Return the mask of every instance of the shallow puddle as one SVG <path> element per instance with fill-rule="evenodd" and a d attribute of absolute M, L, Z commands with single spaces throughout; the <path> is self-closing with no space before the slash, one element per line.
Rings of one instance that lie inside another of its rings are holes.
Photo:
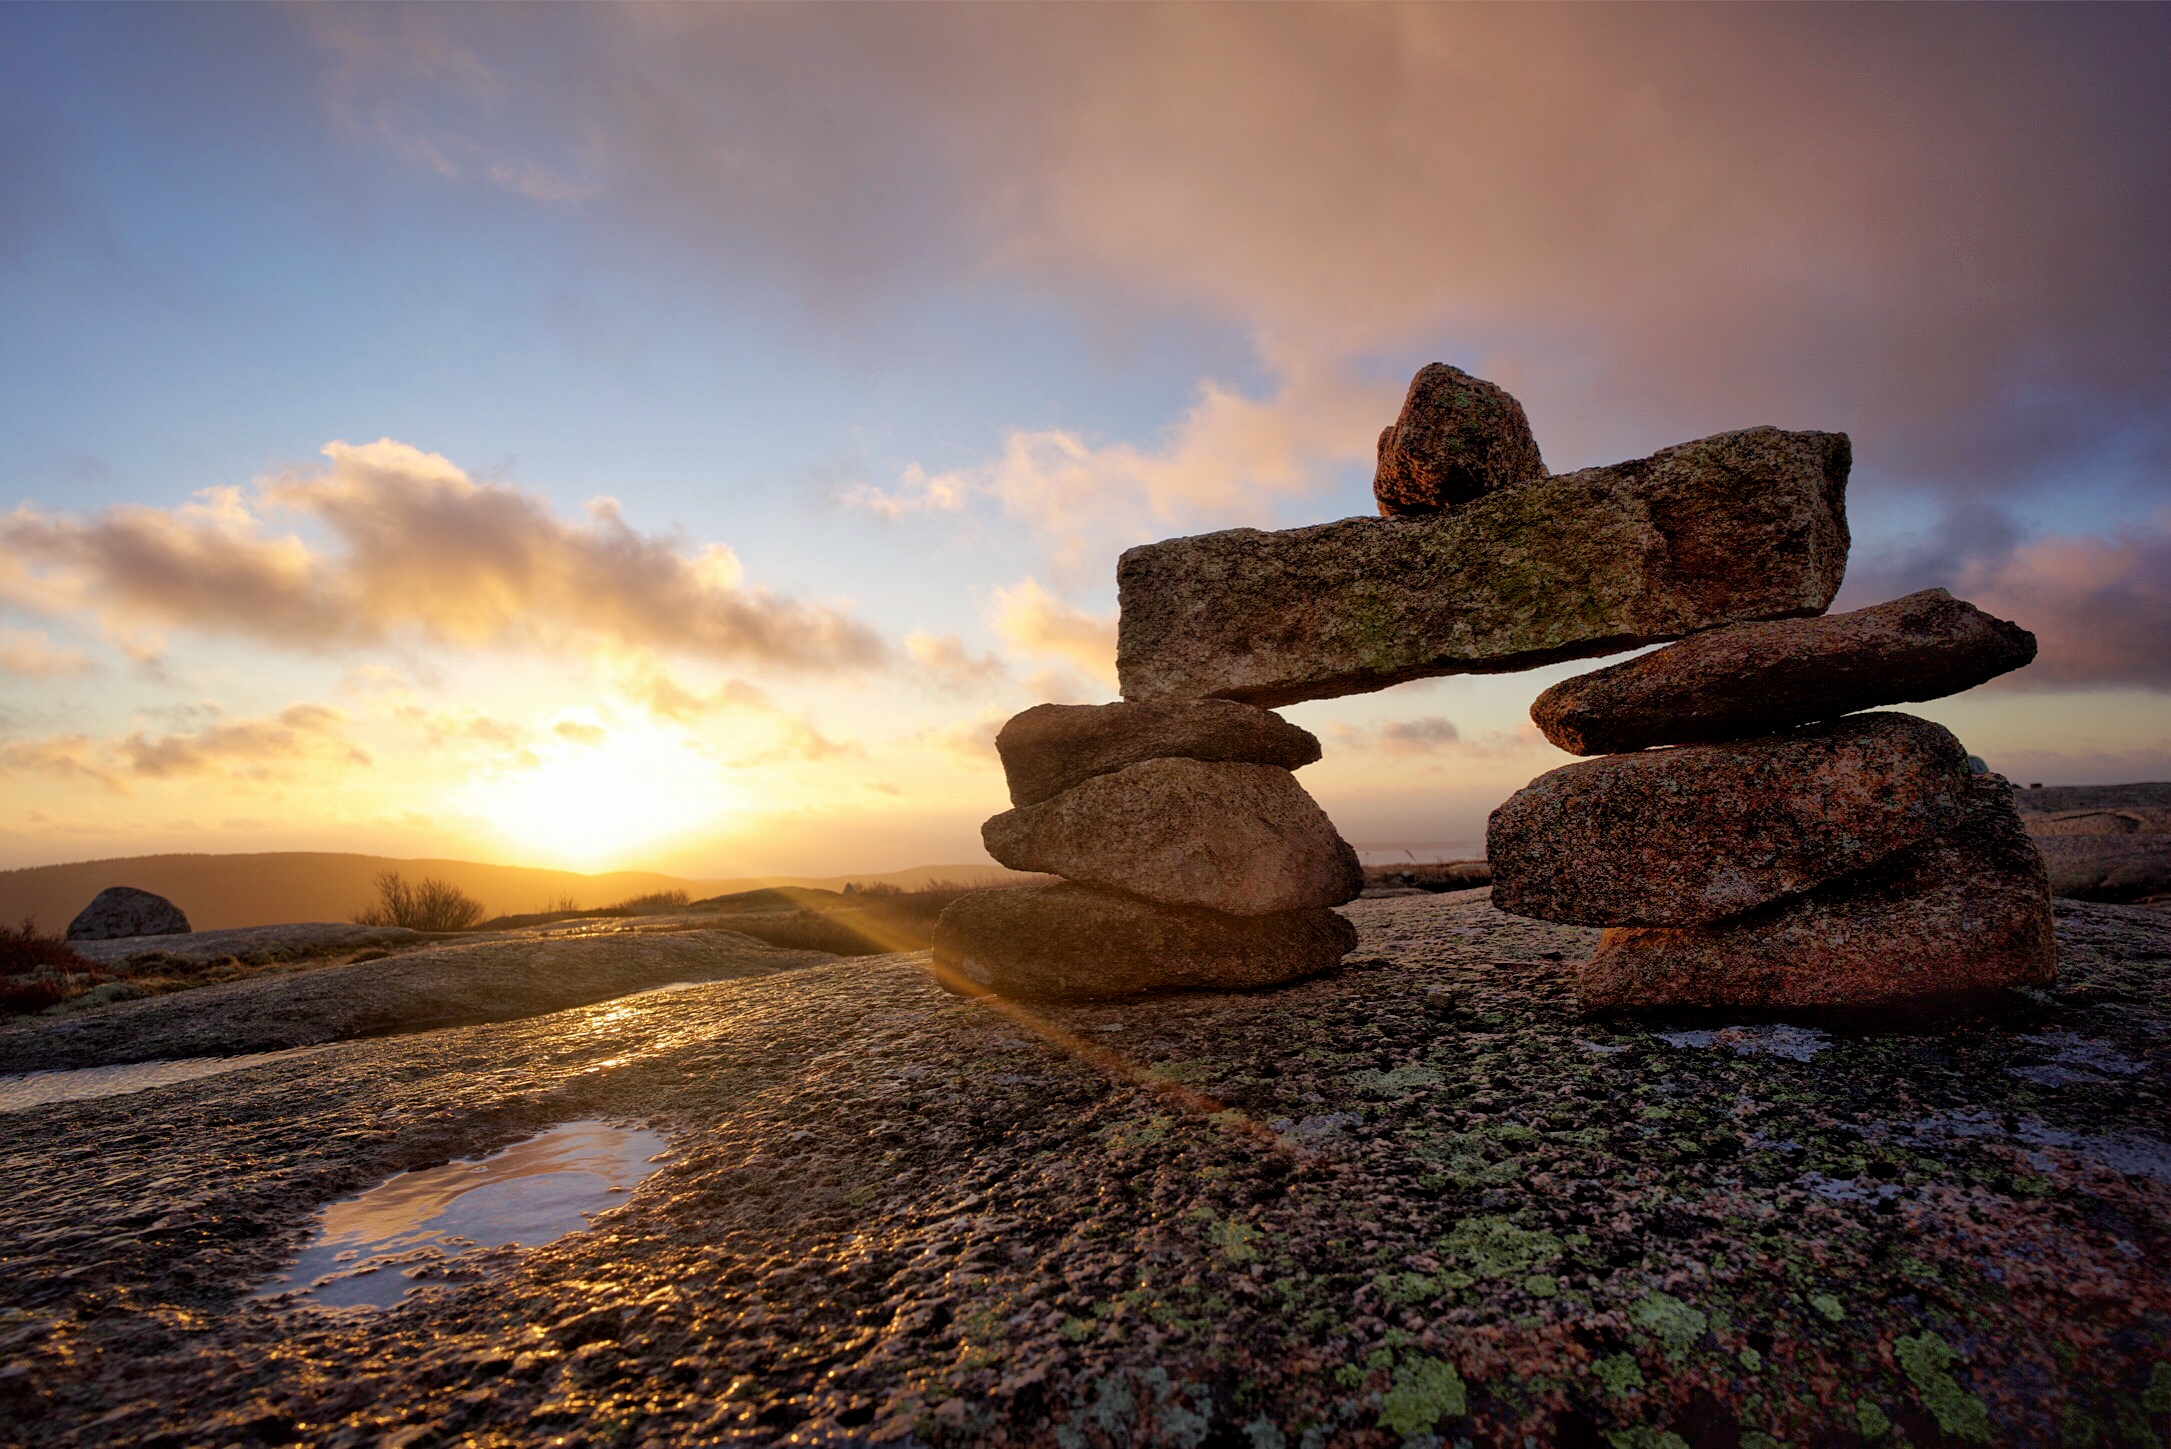
<path fill-rule="evenodd" d="M 333 1203 L 322 1212 L 320 1226 L 291 1269 L 255 1291 L 258 1299 L 293 1294 L 292 1302 L 328 1308 L 389 1307 L 422 1285 L 418 1278 L 467 1250 L 511 1245 L 538 1246 L 586 1227 L 588 1216 L 613 1206 L 660 1165 L 654 1160 L 669 1144 L 659 1133 L 588 1120 L 565 1123 L 490 1156 L 401 1174 L 356 1197 Z"/>
<path fill-rule="evenodd" d="M 66 1070 L 42 1071 L 0 1078 L 0 1112 L 16 1111 L 51 1103 L 90 1100 L 146 1090 L 307 1055 L 326 1049 L 320 1045 L 236 1056 L 191 1058 Z"/>

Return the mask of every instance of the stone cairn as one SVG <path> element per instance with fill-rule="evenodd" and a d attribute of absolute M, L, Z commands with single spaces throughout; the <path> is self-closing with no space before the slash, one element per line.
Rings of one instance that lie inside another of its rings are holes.
<path fill-rule="evenodd" d="M 1031 708 L 997 737 L 1015 808 L 987 822 L 983 839 L 1002 864 L 1064 876 L 1065 884 L 974 893 L 945 910 L 934 937 L 936 968 L 952 986 L 1026 998 L 1069 999 L 1270 985 L 1326 970 L 1356 944 L 1353 928 L 1330 908 L 1360 893 L 1358 861 L 1290 772 L 1320 757 L 1317 740 L 1270 709 L 1444 674 L 1511 671 L 1669 642 L 1671 647 L 1559 684 L 1532 711 L 1548 739 L 1590 759 L 1543 775 L 1495 812 L 1487 832 L 1496 906 L 1514 913 L 1608 928 L 1580 983 L 1590 1007 L 1881 1005 L 2045 981 L 2054 971 L 2047 878 L 2001 778 L 1978 772 L 1947 730 L 1876 706 L 1957 693 L 2031 660 L 2033 636 L 1936 590 L 1827 618 L 1850 548 L 1843 498 L 1852 455 L 1846 435 L 1756 427 L 1680 444 L 1643 459 L 1561 475 L 1547 473 L 1521 405 L 1498 386 L 1437 363 L 1417 373 L 1397 421 L 1380 434 L 1375 489 L 1380 515 L 1274 532 L 1238 529 L 1133 548 L 1118 561 L 1120 704 Z"/>

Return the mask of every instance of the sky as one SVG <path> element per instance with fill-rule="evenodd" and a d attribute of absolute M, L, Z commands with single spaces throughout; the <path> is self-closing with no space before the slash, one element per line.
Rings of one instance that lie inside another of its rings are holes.
<path fill-rule="evenodd" d="M 1941 585 L 2038 633 L 2038 662 L 1968 696 L 1916 707 L 2015 778 L 2068 784 L 2171 777 L 2171 10 L 2162 7 L 16 6 L 0 20 L 0 867 L 166 851 L 340 850 L 720 877 L 979 861 L 978 822 L 1007 805 L 992 734 L 1029 704 L 1113 699 L 1114 559 L 1129 545 L 1228 526 L 1283 527 L 1369 512 L 1373 444 L 1419 365 L 1444 360 L 1504 384 L 1524 402 L 1549 468 L 1565 472 L 1754 423 L 1849 432 L 1854 549 L 1840 609 Z M 1327 750 L 1301 779 L 1360 848 L 1457 854 L 1507 793 L 1568 759 L 1535 735 L 1528 702 L 1584 665 L 1430 681 L 1287 709 Z"/>

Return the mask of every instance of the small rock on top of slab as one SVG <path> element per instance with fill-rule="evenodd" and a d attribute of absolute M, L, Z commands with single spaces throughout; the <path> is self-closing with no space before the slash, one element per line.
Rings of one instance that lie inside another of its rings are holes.
<path fill-rule="evenodd" d="M 1564 681 L 1537 697 L 1530 716 L 1553 744 L 1581 756 L 1620 753 L 1661 745 L 1722 741 L 1837 717 L 1876 706 L 1948 697 L 2031 662 L 2037 649 L 2033 634 L 1934 588 L 1861 610 L 1818 618 L 1742 623 L 1703 632 L 1652 653 Z"/>
<path fill-rule="evenodd" d="M 1356 927 L 1331 909 L 1319 908 L 1239 918 L 1159 904 L 1072 884 L 979 891 L 946 907 L 934 931 L 933 954 L 938 976 L 1017 999 L 1088 1000 L 1184 990 L 1237 990 L 1270 986 L 1315 975 L 1336 965 L 1358 942 Z"/>
<path fill-rule="evenodd" d="M 1132 548 L 1119 560 L 1119 672 L 1123 694 L 1131 700 L 1212 696 L 1271 706 L 1362 692 L 1437 674 L 1510 671 L 1660 642 L 1722 624 L 1823 613 L 1840 584 L 1849 545 L 1843 497 L 1852 454 L 1846 435 L 1759 427 L 1678 445 L 1644 459 L 1516 484 L 1428 518 L 1359 518 L 1285 531 L 1232 530 Z"/>
<path fill-rule="evenodd" d="M 983 825 L 983 840 L 992 857 L 1013 869 L 1044 872 L 1158 901 L 1247 916 L 1338 904 L 1356 898 L 1363 889 L 1362 866 L 1324 813 L 1286 769 L 1247 763 L 1210 763 L 1174 758 L 1147 761 L 1086 780 L 1052 799 L 997 815 Z"/>
<path fill-rule="evenodd" d="M 1961 743 L 1942 726 L 1904 714 L 1878 712 L 1749 740 L 1611 756 L 1564 766 L 1538 778 L 1493 812 L 1487 829 L 1494 905 L 1505 911 L 1554 921 L 1603 926 L 1694 925 L 1733 916 L 1854 872 L 1955 826 L 1972 780 Z"/>
<path fill-rule="evenodd" d="M 1435 363 L 1420 369 L 1413 379 L 1398 419 L 1380 434 L 1374 492 L 1380 514 L 1388 516 L 1436 513 L 1506 486 L 1546 476 L 1545 466 L 1521 403 L 1502 388 L 1447 364 Z"/>
<path fill-rule="evenodd" d="M 1579 992 L 1587 1009 L 1738 1008 L 1765 1010 L 1874 1007 L 1929 1002 L 1997 989 L 2048 984 L 2056 970 L 2050 893 L 2043 863 L 2022 827 L 2009 785 L 1996 776 L 1972 779 L 1961 822 L 1953 830 L 1896 855 L 1878 867 L 1732 919 L 1687 928 L 1609 929 L 1579 977 Z"/>
<path fill-rule="evenodd" d="M 1177 757 L 1206 761 L 1255 763 L 1293 770 L 1317 761 L 1322 751 L 1315 735 L 1265 710 L 1227 700 L 1163 700 L 1090 705 L 1040 704 L 1013 717 L 995 738 L 1015 807 L 1042 802 L 1085 780 L 1151 759 Z"/>

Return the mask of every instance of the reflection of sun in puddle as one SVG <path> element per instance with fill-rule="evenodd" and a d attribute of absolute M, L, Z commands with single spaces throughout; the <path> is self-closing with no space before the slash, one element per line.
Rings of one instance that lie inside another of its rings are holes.
<path fill-rule="evenodd" d="M 415 1276 L 470 1249 L 512 1245 L 537 1246 L 584 1227 L 588 1216 L 611 1206 L 654 1170 L 668 1142 L 658 1133 L 590 1120 L 566 1123 L 478 1161 L 465 1160 L 398 1175 L 359 1196 L 328 1205 L 319 1229 L 289 1270 L 256 1291 L 260 1299 L 294 1293 L 297 1302 L 328 1308 L 389 1307 L 419 1285 Z"/>

